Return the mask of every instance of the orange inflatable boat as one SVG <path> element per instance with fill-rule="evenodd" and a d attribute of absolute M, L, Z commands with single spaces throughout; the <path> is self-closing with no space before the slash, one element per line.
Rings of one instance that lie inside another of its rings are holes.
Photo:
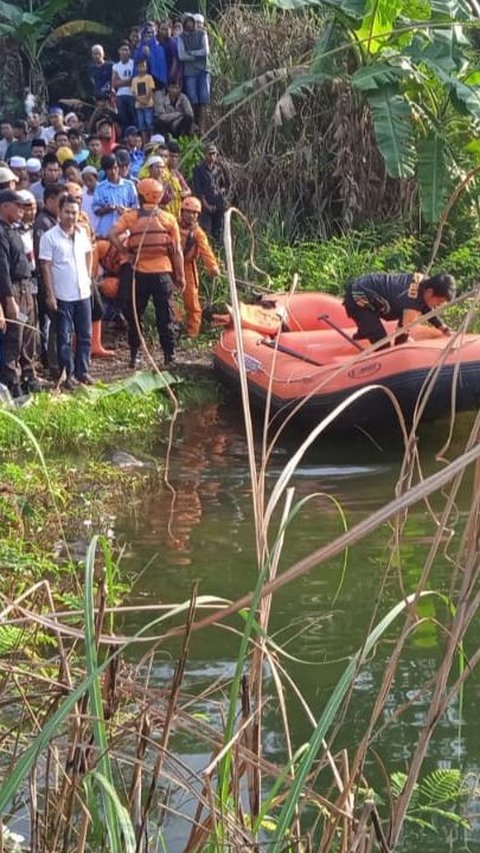
<path fill-rule="evenodd" d="M 351 338 L 356 329 L 339 299 L 328 294 L 307 292 L 294 295 L 273 295 L 257 305 L 242 305 L 242 339 L 249 391 L 253 402 L 265 407 L 269 389 L 271 394 L 270 413 L 285 416 L 291 414 L 317 424 L 354 393 L 371 386 L 367 393 L 359 393 L 353 403 L 347 406 L 333 424 L 333 428 L 342 428 L 382 426 L 395 415 L 394 403 L 384 389 L 394 395 L 407 421 L 411 422 L 416 410 L 424 420 L 448 416 L 451 412 L 478 408 L 480 404 L 480 335 L 454 333 L 449 339 L 425 322 L 412 327 L 408 343 L 372 351 L 368 341 L 356 341 Z M 239 388 L 238 345 L 232 323 L 222 333 L 214 351 L 214 364 L 223 381 Z M 396 328 L 396 322 L 384 323 L 390 335 Z"/>

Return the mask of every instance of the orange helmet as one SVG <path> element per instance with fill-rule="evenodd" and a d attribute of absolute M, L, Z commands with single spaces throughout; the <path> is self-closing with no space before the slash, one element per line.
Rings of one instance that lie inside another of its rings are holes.
<path fill-rule="evenodd" d="M 201 213 L 202 209 L 202 205 L 200 200 L 196 197 L 192 196 L 188 196 L 182 200 L 181 209 L 197 213 Z"/>
<path fill-rule="evenodd" d="M 164 193 L 164 187 L 160 182 L 153 178 L 146 178 L 139 181 L 137 185 L 137 190 L 139 195 L 145 203 L 155 205 L 159 203 Z"/>

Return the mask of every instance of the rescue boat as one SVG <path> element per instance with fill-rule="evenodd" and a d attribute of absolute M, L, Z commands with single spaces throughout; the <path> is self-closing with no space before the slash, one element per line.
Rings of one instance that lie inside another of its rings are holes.
<path fill-rule="evenodd" d="M 346 406 L 332 424 L 335 429 L 382 427 L 398 417 L 391 395 L 395 398 L 408 425 L 417 419 L 430 420 L 447 416 L 453 412 L 477 409 L 480 404 L 480 335 L 457 333 L 448 338 L 426 322 L 412 326 L 408 342 L 383 349 L 372 349 L 369 341 L 354 341 L 355 324 L 347 315 L 341 301 L 330 294 L 305 292 L 294 295 L 277 294 L 255 305 L 241 304 L 243 356 L 250 396 L 254 404 L 265 407 L 268 395 L 271 416 L 293 416 L 315 424 L 332 414 L 335 409 L 358 392 L 354 401 Z M 224 382 L 239 389 L 239 346 L 233 324 L 229 321 L 214 349 L 214 367 Z M 387 334 L 393 334 L 398 324 L 386 321 Z"/>

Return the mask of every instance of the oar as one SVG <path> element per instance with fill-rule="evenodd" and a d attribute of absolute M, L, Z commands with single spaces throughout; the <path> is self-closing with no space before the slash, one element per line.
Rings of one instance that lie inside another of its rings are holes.
<path fill-rule="evenodd" d="M 359 344 L 331 320 L 328 315 L 324 314 L 319 315 L 317 319 L 322 320 L 327 323 L 330 327 L 336 331 L 347 341 L 355 347 L 358 351 L 363 352 L 363 347 Z"/>
<path fill-rule="evenodd" d="M 302 361 L 316 366 L 322 367 L 325 365 L 313 359 L 312 359 L 307 356 L 301 355 L 295 351 L 290 348 L 283 345 L 270 340 L 263 339 L 260 343 L 263 345 L 289 355 L 298 359 Z"/>

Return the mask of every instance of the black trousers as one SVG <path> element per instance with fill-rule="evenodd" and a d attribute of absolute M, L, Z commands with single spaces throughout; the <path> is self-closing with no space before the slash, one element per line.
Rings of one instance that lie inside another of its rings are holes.
<path fill-rule="evenodd" d="M 173 282 L 170 273 L 147 273 L 137 271 L 135 275 L 135 287 L 131 286 L 127 294 L 127 277 L 125 273 L 123 283 L 121 276 L 122 302 L 123 313 L 128 323 L 128 342 L 132 352 L 138 351 L 140 344 L 139 330 L 135 318 L 133 302 L 133 290 L 135 297 L 135 305 L 138 322 L 143 335 L 142 319 L 149 301 L 152 297 L 155 310 L 156 324 L 159 339 L 165 358 L 170 358 L 174 355 L 175 347 L 175 331 L 173 301 Z"/>
<path fill-rule="evenodd" d="M 209 234 L 217 244 L 221 244 L 223 237 L 224 215 L 224 209 L 217 209 L 212 212 L 204 211 L 200 214 L 199 221 L 201 228 Z"/>
<path fill-rule="evenodd" d="M 347 285 L 344 300 L 344 305 L 347 315 L 353 319 L 358 327 L 358 331 L 354 336 L 355 339 L 367 339 L 373 344 L 381 340 L 387 336 L 386 330 L 381 321 L 379 316 L 374 307 L 367 306 L 363 307 L 358 305 L 353 298 L 351 292 L 351 285 Z"/>
<path fill-rule="evenodd" d="M 3 342 L 4 360 L 1 371 L 2 381 L 11 389 L 18 387 L 22 379 L 27 381 L 35 376 L 34 361 L 36 340 L 35 342 L 36 333 L 34 328 L 36 324 L 36 313 L 34 299 L 30 282 L 26 280 L 23 282 L 13 283 L 13 295 L 22 314 L 26 316 L 25 324 L 18 321 L 14 323 L 8 322 Z"/>

